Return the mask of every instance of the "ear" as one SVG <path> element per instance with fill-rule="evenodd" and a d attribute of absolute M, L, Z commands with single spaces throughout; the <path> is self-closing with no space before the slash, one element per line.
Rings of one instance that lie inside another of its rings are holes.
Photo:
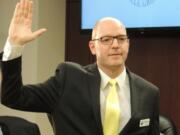
<path fill-rule="evenodd" d="M 92 55 L 96 55 L 96 50 L 94 41 L 89 41 L 89 47 L 92 54 Z"/>

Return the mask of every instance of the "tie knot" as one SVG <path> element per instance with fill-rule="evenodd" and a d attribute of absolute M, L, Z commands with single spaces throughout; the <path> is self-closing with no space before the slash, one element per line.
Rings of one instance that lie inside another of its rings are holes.
<path fill-rule="evenodd" d="M 118 82 L 114 79 L 110 79 L 112 80 L 109 80 L 109 83 L 113 86 Z"/>

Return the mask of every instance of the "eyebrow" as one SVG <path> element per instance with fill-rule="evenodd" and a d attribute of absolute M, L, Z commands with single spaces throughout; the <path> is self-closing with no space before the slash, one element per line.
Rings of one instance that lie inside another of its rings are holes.
<path fill-rule="evenodd" d="M 109 35 L 104 35 L 98 38 L 105 37 L 110 37 L 108 36 L 113 37 L 122 36 L 123 37 L 127 37 L 129 36 L 125 34 L 115 35 L 111 35 L 107 34 Z"/>

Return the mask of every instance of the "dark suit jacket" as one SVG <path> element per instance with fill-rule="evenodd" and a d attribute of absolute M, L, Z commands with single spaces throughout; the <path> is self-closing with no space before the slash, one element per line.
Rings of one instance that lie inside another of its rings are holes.
<path fill-rule="evenodd" d="M 45 82 L 40 84 L 34 85 L 22 85 L 21 70 L 21 58 L 17 58 L 17 59 L 2 63 L 2 71 L 3 75 L 2 86 L 2 102 L 3 104 L 13 108 L 27 111 L 44 112 L 48 113 L 52 116 L 55 130 L 57 135 L 103 135 L 103 131 L 102 126 L 100 112 L 100 75 L 97 68 L 96 64 L 89 65 L 84 67 L 80 65 L 73 63 L 67 62 L 59 65 L 54 76 L 53 76 Z M 128 123 L 125 127 L 123 131 L 121 131 L 121 135 L 159 135 L 159 95 L 158 88 L 131 72 L 127 71 L 129 78 L 130 83 L 131 103 L 132 116 Z M 148 123 L 147 120 L 151 120 Z"/>
<path fill-rule="evenodd" d="M 18 117 L 8 116 L 0 116 L 0 126 L 2 127 L 3 135 L 40 135 L 40 132 L 38 127 L 37 124 L 30 122 L 24 119 Z"/>

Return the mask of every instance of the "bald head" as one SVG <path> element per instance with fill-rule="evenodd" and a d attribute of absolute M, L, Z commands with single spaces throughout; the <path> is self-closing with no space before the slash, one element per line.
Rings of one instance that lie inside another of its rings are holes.
<path fill-rule="evenodd" d="M 113 31 L 113 29 L 116 29 L 117 32 L 117 29 L 122 32 L 122 35 L 127 35 L 126 29 L 124 24 L 117 19 L 115 18 L 110 17 L 107 17 L 103 18 L 98 21 L 97 22 L 94 27 L 92 33 L 92 39 L 100 38 L 98 36 L 100 32 L 104 31 L 106 32 L 110 31 L 108 32 Z M 102 32 L 101 34 L 103 34 Z M 105 33 L 107 34 L 109 33 Z M 110 32 L 109 34 L 111 34 Z"/>

